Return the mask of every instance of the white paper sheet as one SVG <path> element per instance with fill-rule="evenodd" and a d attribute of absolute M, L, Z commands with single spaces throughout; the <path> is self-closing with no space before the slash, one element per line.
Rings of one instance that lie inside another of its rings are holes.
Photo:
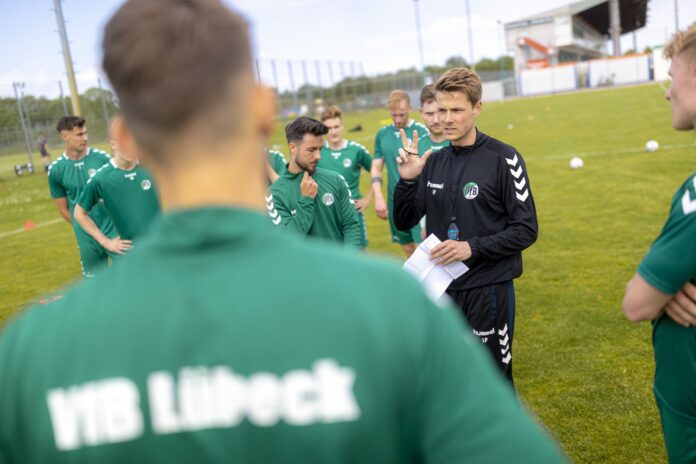
<path fill-rule="evenodd" d="M 452 263 L 446 266 L 438 265 L 430 259 L 430 251 L 441 242 L 433 233 L 420 244 L 409 259 L 405 262 L 403 267 L 424 285 L 426 291 L 432 299 L 436 300 L 440 298 L 454 279 L 458 278 L 469 270 L 467 266 L 461 262 Z"/>

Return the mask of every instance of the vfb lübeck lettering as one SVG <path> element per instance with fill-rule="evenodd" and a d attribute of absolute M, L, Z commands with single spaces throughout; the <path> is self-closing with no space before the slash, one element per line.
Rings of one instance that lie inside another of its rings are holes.
<path fill-rule="evenodd" d="M 152 372 L 146 379 L 151 431 L 159 435 L 216 428 L 228 428 L 237 426 L 245 419 L 257 427 L 271 427 L 282 421 L 292 426 L 353 421 L 359 418 L 361 412 L 353 392 L 355 372 L 331 359 L 320 359 L 315 362 L 311 371 L 298 369 L 288 372 L 281 377 L 269 372 L 258 372 L 246 377 L 236 373 L 227 366 L 201 367 L 185 367 L 179 370 L 178 377 L 167 371 Z M 49 390 L 46 396 L 57 449 L 62 451 L 75 450 L 84 447 L 135 440 L 144 433 L 145 417 L 141 408 L 140 392 L 135 382 L 128 378 L 118 376 L 69 387 Z"/>

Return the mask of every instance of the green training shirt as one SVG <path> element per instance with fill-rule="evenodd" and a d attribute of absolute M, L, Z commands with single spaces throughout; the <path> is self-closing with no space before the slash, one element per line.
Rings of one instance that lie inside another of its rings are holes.
<path fill-rule="evenodd" d="M 419 154 L 422 156 L 427 150 L 432 149 L 434 153 L 449 145 L 451 143 L 447 140 L 440 142 L 434 142 L 431 137 L 430 134 L 426 134 L 426 135 L 419 139 Z"/>
<path fill-rule="evenodd" d="M 318 193 L 314 199 L 300 195 L 300 186 L 304 173 L 294 174 L 288 171 L 271 185 L 269 194 L 266 198 L 266 208 L 273 224 L 283 230 L 292 230 L 304 235 L 319 237 L 357 247 L 361 246 L 363 239 L 360 221 L 348 187 L 344 179 L 337 173 L 318 167 L 312 176 L 318 187 Z"/>
<path fill-rule="evenodd" d="M 396 160 L 399 148 L 402 148 L 400 130 L 392 124 L 382 127 L 378 132 L 375 138 L 374 155 L 373 159 L 385 159 L 384 163 L 386 167 L 388 179 L 388 198 L 390 203 L 392 201 L 394 189 L 400 178 Z M 428 133 L 426 126 L 413 120 L 410 120 L 407 127 L 404 129 L 409 140 L 412 140 L 414 129 L 419 133 L 419 139 Z"/>
<path fill-rule="evenodd" d="M 261 213 L 229 208 L 205 208 L 165 214 L 127 259 L 67 292 L 63 299 L 27 310 L 0 333 L 0 463 L 226 463 L 451 463 L 564 462 L 553 443 L 526 414 L 454 308 L 434 305 L 412 278 L 394 264 L 371 259 L 326 243 L 304 241 L 275 229 Z"/>
<path fill-rule="evenodd" d="M 321 159 L 318 166 L 337 173 L 343 176 L 350 189 L 353 199 L 358 199 L 362 198 L 359 188 L 359 184 L 361 172 L 361 167 L 369 172 L 371 168 L 372 159 L 366 147 L 354 141 L 344 140 L 344 144 L 340 150 L 332 150 L 326 141 L 321 150 Z"/>
<path fill-rule="evenodd" d="M 682 185 L 673 198 L 669 216 L 662 230 L 638 268 L 638 272 L 647 283 L 666 294 L 675 294 L 689 281 L 696 284 L 696 175 L 693 175 Z M 684 328 L 664 314 L 654 322 L 653 337 L 656 366 L 654 390 L 656 398 L 661 407 L 666 407 L 692 425 L 696 427 L 696 327 Z"/>
<path fill-rule="evenodd" d="M 71 160 L 64 154 L 49 166 L 48 177 L 49 190 L 52 198 L 67 198 L 70 214 L 73 216 L 75 206 L 87 182 L 99 169 L 110 161 L 110 156 L 104 151 L 92 148 L 88 148 L 87 154 L 81 160 Z M 114 230 L 112 221 L 103 205 L 96 205 L 89 213 L 90 217 L 106 236 Z M 78 224 L 73 220 L 74 227 L 79 228 Z"/>
<path fill-rule="evenodd" d="M 270 165 L 273 170 L 280 176 L 281 176 L 286 172 L 287 168 L 287 163 L 284 155 L 280 152 L 272 149 L 267 149 L 267 158 Z"/>
<path fill-rule="evenodd" d="M 159 202 L 154 182 L 149 172 L 138 163 L 132 170 L 122 170 L 112 159 L 109 163 L 100 168 L 94 176 L 88 180 L 78 202 L 85 211 L 89 211 L 102 202 L 113 221 L 120 237 L 126 240 L 136 239 L 145 233 L 152 220 L 160 210 Z"/>

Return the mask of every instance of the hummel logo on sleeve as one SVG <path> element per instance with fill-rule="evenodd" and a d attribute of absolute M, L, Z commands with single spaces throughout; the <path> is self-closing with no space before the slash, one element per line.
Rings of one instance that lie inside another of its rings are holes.
<path fill-rule="evenodd" d="M 523 175 L 523 169 L 521 164 L 516 153 L 515 153 L 513 158 L 511 159 L 506 158 L 506 162 L 511 167 L 509 168 L 511 173 L 516 180 L 513 180 L 516 191 L 515 193 L 518 200 L 522 202 L 525 202 L 529 195 L 529 191 L 526 187 L 526 180 Z"/>
<path fill-rule="evenodd" d="M 696 211 L 696 198 L 692 199 L 689 190 L 687 188 L 682 197 L 682 206 L 684 215 L 687 215 Z M 693 179 L 694 188 L 696 191 L 696 175 Z"/>

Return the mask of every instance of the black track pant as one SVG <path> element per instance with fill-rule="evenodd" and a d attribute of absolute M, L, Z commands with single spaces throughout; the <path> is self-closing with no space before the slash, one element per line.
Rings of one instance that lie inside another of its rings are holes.
<path fill-rule="evenodd" d="M 512 368 L 512 345 L 515 315 L 515 298 L 513 281 L 506 282 L 467 290 L 447 292 L 457 305 L 473 330 L 474 334 L 486 345 L 498 366 L 511 383 L 513 383 Z"/>

